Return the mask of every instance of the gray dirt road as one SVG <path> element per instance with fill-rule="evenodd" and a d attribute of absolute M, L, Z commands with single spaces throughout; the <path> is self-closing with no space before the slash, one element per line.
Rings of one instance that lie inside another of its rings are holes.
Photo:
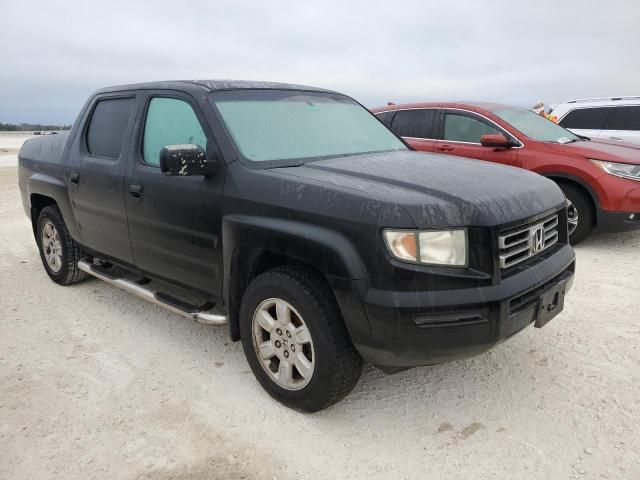
<path fill-rule="evenodd" d="M 94 279 L 72 287 L 60 287 L 47 279 L 20 203 L 15 168 L 1 168 L 0 179 L 0 479 L 54 478 L 307 479 L 359 478 L 376 479 L 493 479 L 640 478 L 640 368 L 639 261 L 640 233 L 595 236 L 578 247 L 578 276 L 564 313 L 540 330 L 530 328 L 488 353 L 469 360 L 387 376 L 368 366 L 355 391 L 343 402 L 319 414 L 303 415 L 282 407 L 265 394 L 251 375 L 239 344 L 229 343 L 224 328 L 205 327 L 185 320 Z"/>

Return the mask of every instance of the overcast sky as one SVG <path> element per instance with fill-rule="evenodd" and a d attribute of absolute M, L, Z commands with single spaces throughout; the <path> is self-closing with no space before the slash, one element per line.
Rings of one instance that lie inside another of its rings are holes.
<path fill-rule="evenodd" d="M 163 79 L 224 78 L 281 81 L 325 87 L 349 94 L 369 106 L 384 105 L 387 101 L 486 100 L 529 106 L 543 99 L 547 105 L 572 98 L 614 95 L 640 95 L 640 0 L 586 1 L 399 1 L 257 1 L 182 1 L 0 0 L 0 122 L 71 122 L 91 91 L 109 85 Z"/>

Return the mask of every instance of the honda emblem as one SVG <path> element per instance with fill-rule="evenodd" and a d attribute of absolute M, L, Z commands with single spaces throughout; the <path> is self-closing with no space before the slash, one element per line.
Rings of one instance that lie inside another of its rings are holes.
<path fill-rule="evenodd" d="M 535 227 L 532 231 L 532 252 L 537 253 L 544 249 L 545 245 L 545 234 L 544 227 L 542 225 Z"/>

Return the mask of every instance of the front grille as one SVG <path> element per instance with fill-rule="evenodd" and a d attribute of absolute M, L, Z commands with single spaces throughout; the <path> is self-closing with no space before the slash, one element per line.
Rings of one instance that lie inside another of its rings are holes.
<path fill-rule="evenodd" d="M 554 214 L 546 219 L 525 225 L 518 226 L 500 233 L 499 238 L 499 253 L 500 265 L 502 269 L 506 269 L 518 264 L 535 256 L 554 245 L 558 240 L 558 226 L 559 222 L 558 215 Z"/>

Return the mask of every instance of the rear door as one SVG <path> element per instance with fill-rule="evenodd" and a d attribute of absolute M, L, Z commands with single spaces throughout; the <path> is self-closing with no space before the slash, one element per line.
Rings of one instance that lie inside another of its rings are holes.
<path fill-rule="evenodd" d="M 136 266 L 142 270 L 157 276 L 211 294 L 215 299 L 220 295 L 222 274 L 221 257 L 221 228 L 222 194 L 224 179 L 224 164 L 220 160 L 216 173 L 210 177 L 196 176 L 162 176 L 159 166 L 159 150 L 167 145 L 184 144 L 198 144 L 211 156 L 217 150 L 200 107 L 194 99 L 180 92 L 154 91 L 147 93 L 141 100 L 140 119 L 136 127 L 127 169 L 126 189 L 126 202 L 129 228 Z"/>
<path fill-rule="evenodd" d="M 586 107 L 584 108 L 577 108 L 569 112 L 559 120 L 559 124 L 564 127 L 579 135 L 596 138 L 600 137 L 607 122 L 607 119 L 611 109 L 610 107 Z"/>
<path fill-rule="evenodd" d="M 390 124 L 391 130 L 401 137 L 416 150 L 423 151 L 432 152 L 436 143 L 437 133 L 436 131 L 437 127 L 438 108 L 415 108 L 417 109 L 396 110 Z"/>
<path fill-rule="evenodd" d="M 503 148 L 483 147 L 480 142 L 482 135 L 491 134 L 501 134 L 508 138 L 513 138 L 510 134 L 492 122 L 477 114 L 466 110 L 444 109 L 442 123 L 442 139 L 435 144 L 435 152 L 495 162 L 513 166 L 521 166 L 518 157 L 518 148 Z"/>
<path fill-rule="evenodd" d="M 133 260 L 127 225 L 124 190 L 126 161 L 136 110 L 136 97 L 131 94 L 107 94 L 96 97 L 89 109 L 89 115 L 79 136 L 73 147 L 73 163 L 69 172 L 70 196 L 80 231 L 82 244 L 95 251 L 131 264 Z"/>
<path fill-rule="evenodd" d="M 638 143 L 640 143 L 640 105 L 629 105 L 627 106 L 611 107 L 606 126 L 601 133 L 602 138 L 616 139 Z"/>

